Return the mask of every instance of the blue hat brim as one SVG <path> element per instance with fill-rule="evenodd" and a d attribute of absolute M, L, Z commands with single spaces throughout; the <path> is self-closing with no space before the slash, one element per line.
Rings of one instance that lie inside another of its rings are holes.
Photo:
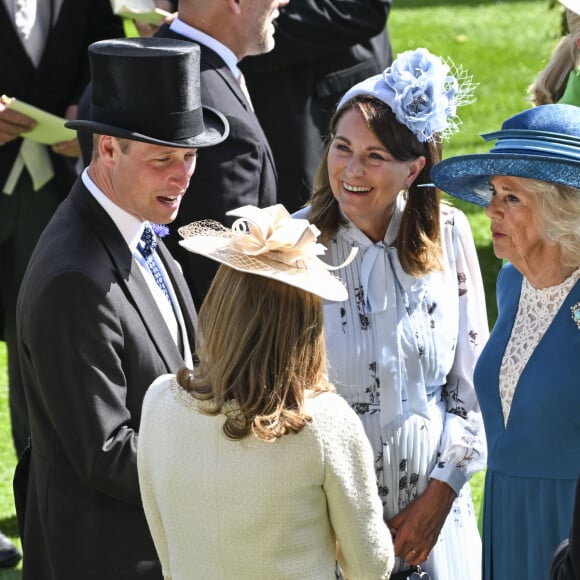
<path fill-rule="evenodd" d="M 489 185 L 489 181 L 492 176 L 501 175 L 527 178 L 556 183 L 580 189 L 580 161 L 538 155 L 502 154 L 488 154 L 475 154 L 448 158 L 435 165 L 430 172 L 431 179 L 438 188 L 452 196 L 480 206 L 488 206 L 491 199 L 491 191 Z"/>

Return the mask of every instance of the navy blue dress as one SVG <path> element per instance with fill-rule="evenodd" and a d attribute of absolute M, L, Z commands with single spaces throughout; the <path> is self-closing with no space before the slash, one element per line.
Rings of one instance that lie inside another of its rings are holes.
<path fill-rule="evenodd" d="M 484 501 L 484 546 L 483 563 L 485 580 L 546 580 L 549 576 L 551 555 L 562 539 L 568 536 L 572 519 L 576 482 L 580 468 L 580 324 L 574 313 L 580 309 L 580 281 L 575 284 L 532 354 L 519 379 L 506 427 L 504 423 L 499 391 L 500 368 L 517 312 L 523 276 L 509 263 L 499 274 L 497 292 L 499 314 L 497 322 L 476 366 L 475 385 L 482 411 L 488 443 L 488 463 Z"/>

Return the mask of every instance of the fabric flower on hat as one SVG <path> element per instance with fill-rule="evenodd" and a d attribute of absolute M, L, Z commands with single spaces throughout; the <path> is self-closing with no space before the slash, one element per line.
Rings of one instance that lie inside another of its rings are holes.
<path fill-rule="evenodd" d="M 453 101 L 459 84 L 451 74 L 450 67 L 439 58 L 434 56 L 425 49 L 403 52 L 383 74 L 384 81 L 389 89 L 393 91 L 391 107 L 399 122 L 406 125 L 422 142 L 428 140 L 432 134 L 444 131 L 447 125 L 447 117 L 456 115 L 456 107 Z"/>
<path fill-rule="evenodd" d="M 383 78 L 386 85 L 385 95 L 398 121 L 408 127 L 422 143 L 428 140 L 437 133 L 442 139 L 448 130 L 453 131 L 457 123 L 455 119 L 458 103 L 458 95 L 462 94 L 461 104 L 466 104 L 465 85 L 466 78 L 463 74 L 464 87 L 460 90 L 458 75 L 454 74 L 450 65 L 424 48 L 411 51 L 407 51 L 399 55 L 392 65 L 384 71 Z M 473 86 L 469 77 L 469 102 L 472 102 Z"/>
<path fill-rule="evenodd" d="M 239 218 L 233 225 L 234 236 L 231 241 L 231 247 L 238 251 L 250 256 L 263 256 L 292 266 L 299 267 L 299 263 L 325 253 L 325 246 L 317 242 L 320 232 L 318 228 L 304 219 L 293 219 L 281 203 L 267 208 L 262 209 L 252 206 L 247 206 L 228 212 L 228 215 L 233 215 Z"/>
<path fill-rule="evenodd" d="M 226 212 L 226 215 L 238 217 L 230 229 L 212 220 L 202 220 L 179 228 L 178 232 L 184 239 L 178 243 L 187 250 L 214 260 L 238 271 L 273 279 L 307 291 L 329 301 L 345 301 L 348 296 L 344 283 L 330 272 L 341 268 L 352 262 L 359 248 L 353 247 L 347 259 L 341 264 L 334 266 L 325 263 L 318 256 L 326 252 L 326 247 L 316 241 L 321 231 L 306 219 L 293 219 L 281 204 L 265 208 L 246 206 Z"/>
<path fill-rule="evenodd" d="M 348 100 L 358 95 L 368 95 L 379 99 L 389 105 L 399 122 L 409 128 L 421 143 L 434 139 L 445 139 L 458 130 L 460 121 L 457 115 L 457 107 L 474 102 L 473 93 L 477 85 L 472 82 L 472 77 L 463 69 L 454 65 L 450 59 L 446 60 L 434 55 L 424 48 L 402 52 L 381 75 L 376 75 L 357 84 L 344 95 L 339 104 L 339 108 Z"/>

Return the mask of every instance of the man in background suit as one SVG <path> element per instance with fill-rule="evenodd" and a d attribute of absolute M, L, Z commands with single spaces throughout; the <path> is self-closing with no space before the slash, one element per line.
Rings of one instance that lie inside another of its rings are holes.
<path fill-rule="evenodd" d="M 7 344 L 9 360 L 9 382 L 12 426 L 16 451 L 18 456 L 25 447 L 29 431 L 17 359 L 15 329 L 15 309 L 19 285 L 37 239 L 76 178 L 75 163 L 80 152 L 76 140 L 55 145 L 51 148 L 22 138 L 22 133 L 32 128 L 34 121 L 0 105 L 0 308 L 4 317 L 4 337 Z M 109 0 L 26 0 L 16 3 L 11 0 L 0 0 L 0 92 L 36 106 L 58 116 L 72 119 L 76 117 L 76 105 L 89 79 L 87 48 L 94 41 L 122 35 L 121 20 L 113 15 Z M 19 14 L 17 6 L 27 7 L 30 3 L 30 13 Z"/>
<path fill-rule="evenodd" d="M 194 41 L 201 45 L 201 97 L 204 104 L 218 109 L 226 115 L 230 126 L 230 137 L 219 146 L 200 152 L 198 169 L 191 179 L 188 195 L 185 199 L 176 222 L 178 226 L 202 219 L 214 219 L 231 226 L 233 218 L 224 216 L 227 211 L 249 204 L 265 207 L 276 203 L 277 179 L 273 156 L 268 143 L 248 98 L 238 65 L 239 61 L 250 55 L 267 52 L 274 46 L 272 21 L 278 16 L 278 8 L 286 4 L 289 0 L 257 0 L 249 2 L 236 0 L 180 0 L 178 6 L 178 18 L 169 25 L 163 25 L 158 32 L 158 36 Z M 209 260 L 186 251 L 178 245 L 179 235 L 173 230 L 166 240 L 168 246 L 183 268 L 184 274 L 192 291 L 195 303 L 199 307 L 218 266 Z"/>
<path fill-rule="evenodd" d="M 8 356 L 8 376 L 10 412 L 14 447 L 18 456 L 23 451 L 30 433 L 17 355 L 15 314 L 17 295 L 25 269 L 37 239 L 76 178 L 74 165 L 79 153 L 76 141 L 60 143 L 51 148 L 22 138 L 22 132 L 30 130 L 34 123 L 32 119 L 14 112 L 0 104 L 0 340 L 6 340 Z M 71 119 L 75 117 L 77 102 L 88 80 L 87 48 L 92 41 L 122 35 L 121 21 L 113 15 L 109 0 L 0 0 L 0 93 L 22 100 L 59 116 Z M 0 532 L 0 567 L 15 566 L 21 555 Z"/>
<path fill-rule="evenodd" d="M 309 199 L 316 170 L 321 157 L 330 119 L 341 96 L 354 84 L 384 70 L 392 61 L 390 42 L 386 24 L 392 0 L 362 0 L 347 2 L 336 0 L 293 0 L 281 9 L 279 18 L 275 22 L 275 49 L 267 54 L 246 59 L 241 64 L 258 118 L 268 139 L 273 152 L 279 178 L 278 199 L 290 212 L 295 211 Z"/>
<path fill-rule="evenodd" d="M 105 580 L 162 579 L 162 574 L 140 500 L 136 461 L 138 429 L 144 392 L 155 378 L 193 363 L 190 349 L 194 336 L 195 310 L 187 285 L 172 257 L 151 231 L 152 225 L 173 222 L 195 166 L 197 149 L 221 143 L 228 133 L 227 120 L 218 112 L 202 106 L 199 94 L 199 45 L 166 39 L 150 38 L 109 40 L 95 43 L 89 49 L 93 82 L 92 116 L 66 125 L 94 133 L 93 158 L 40 237 L 23 280 L 17 308 L 19 351 L 31 428 L 31 445 L 19 460 L 14 482 L 17 512 L 24 551 L 23 580 Z"/>

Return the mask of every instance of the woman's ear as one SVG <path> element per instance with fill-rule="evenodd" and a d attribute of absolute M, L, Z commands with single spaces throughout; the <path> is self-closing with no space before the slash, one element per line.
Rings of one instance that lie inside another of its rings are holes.
<path fill-rule="evenodd" d="M 407 188 L 410 187 L 426 165 L 426 160 L 425 156 L 420 156 L 411 162 L 409 166 L 409 171 L 406 184 Z"/>

